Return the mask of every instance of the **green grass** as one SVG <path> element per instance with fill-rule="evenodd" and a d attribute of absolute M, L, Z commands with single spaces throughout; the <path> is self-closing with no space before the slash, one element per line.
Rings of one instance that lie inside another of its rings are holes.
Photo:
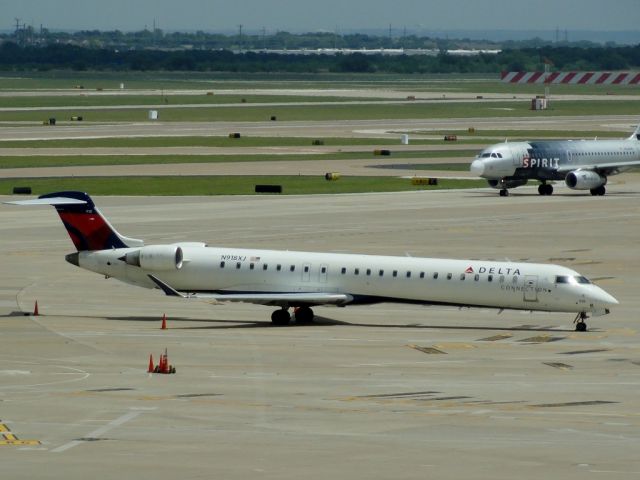
<path fill-rule="evenodd" d="M 604 131 L 554 130 L 480 130 L 476 129 L 474 133 L 469 133 L 467 129 L 454 130 L 420 131 L 414 131 L 413 134 L 428 135 L 448 135 L 452 134 L 465 137 L 465 140 L 473 139 L 477 136 L 480 141 L 489 138 L 507 138 L 512 141 L 529 140 L 535 138 L 589 139 L 597 137 L 600 138 L 622 138 L 631 134 L 630 130 L 628 134 L 618 131 Z"/>
<path fill-rule="evenodd" d="M 553 116 L 636 115 L 640 110 L 640 101 L 611 102 L 597 101 L 555 101 L 549 110 L 533 112 L 529 110 L 529 102 L 524 101 L 502 102 L 463 102 L 454 101 L 446 103 L 421 103 L 399 102 L 395 104 L 375 105 L 338 105 L 253 107 L 249 104 L 234 108 L 228 107 L 169 108 L 159 109 L 159 119 L 164 122 L 204 121 L 245 122 L 268 121 L 273 115 L 280 121 L 324 121 L 390 119 L 501 117 L 505 118 L 525 116 L 535 118 L 555 117 Z M 81 111 L 86 122 L 138 122 L 147 121 L 148 110 L 144 108 L 123 109 L 90 109 Z M 0 112 L 0 121 L 12 122 L 19 121 L 42 121 L 50 117 L 64 120 L 79 113 L 54 109 L 35 111 L 18 111 Z"/>
<path fill-rule="evenodd" d="M 147 177 L 84 177 L 35 179 L 31 178 L 0 179 L 0 194 L 10 195 L 14 187 L 31 187 L 34 195 L 69 190 L 85 191 L 93 195 L 181 196 L 188 195 L 254 195 L 255 184 L 267 184 L 282 185 L 284 194 L 332 194 L 446 189 L 477 188 L 486 186 L 486 182 L 478 180 L 460 180 L 440 179 L 438 186 L 413 185 L 411 180 L 391 177 L 343 177 L 336 181 L 327 181 L 321 176 L 159 176 Z"/>
<path fill-rule="evenodd" d="M 469 162 L 464 163 L 443 163 L 421 164 L 396 164 L 380 165 L 381 168 L 386 168 L 391 169 L 398 168 L 416 170 L 425 170 L 448 171 L 465 171 L 465 172 L 469 170 Z"/>
<path fill-rule="evenodd" d="M 218 88 L 232 89 L 265 88 L 387 88 L 418 92 L 502 93 L 511 94 L 544 94 L 544 85 L 518 85 L 501 83 L 498 74 L 413 74 L 409 75 L 376 73 L 372 74 L 349 74 L 327 73 L 311 74 L 277 73 L 184 72 L 92 72 L 50 71 L 46 72 L 0 72 L 0 90 L 19 89 L 70 89 L 82 84 L 86 90 L 105 89 L 118 89 L 121 82 L 128 89 L 191 89 L 214 90 Z M 635 86 L 571 85 L 551 85 L 550 94 L 574 94 L 578 95 L 611 94 L 640 95 L 640 91 Z"/>
<path fill-rule="evenodd" d="M 456 151 L 416 151 L 392 152 L 392 156 L 375 156 L 371 153 L 357 152 L 348 152 L 306 155 L 302 154 L 270 155 L 194 155 L 115 155 L 35 156 L 12 156 L 0 157 L 0 169 L 7 168 L 22 168 L 119 165 L 175 164 L 180 163 L 211 163 L 234 162 L 267 161 L 351 160 L 356 159 L 370 158 L 372 162 L 377 163 L 381 162 L 388 163 L 398 159 L 418 158 L 423 159 L 429 158 L 472 157 L 478 152 L 474 150 L 458 150 Z"/>
<path fill-rule="evenodd" d="M 258 103 L 329 102 L 364 101 L 380 101 L 385 99 L 375 98 L 357 98 L 329 96 L 257 95 L 244 95 L 240 93 L 228 95 L 207 95 L 204 89 L 200 95 L 165 95 L 160 92 L 156 95 L 127 95 L 98 92 L 87 92 L 79 89 L 77 94 L 60 96 L 8 96 L 0 97 L 0 108 L 37 108 L 41 110 L 52 109 L 59 107 L 88 107 L 93 106 L 97 108 L 108 106 L 130 106 L 145 105 L 149 106 L 176 105 L 186 104 L 192 105 L 251 104 Z M 77 113 L 81 115 L 80 109 Z"/>

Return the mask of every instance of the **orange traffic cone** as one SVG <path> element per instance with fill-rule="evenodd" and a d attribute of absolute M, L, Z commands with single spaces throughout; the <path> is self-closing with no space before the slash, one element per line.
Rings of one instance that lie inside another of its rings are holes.
<path fill-rule="evenodd" d="M 163 314 L 162 321 L 161 329 L 165 330 L 166 328 L 167 330 L 166 319 L 166 314 Z"/>
<path fill-rule="evenodd" d="M 150 355 L 148 369 L 148 373 L 152 373 L 154 372 L 154 368 L 153 357 L 151 353 Z"/>
<path fill-rule="evenodd" d="M 37 316 L 39 315 L 38 304 L 37 300 L 36 299 L 34 309 L 33 316 Z"/>

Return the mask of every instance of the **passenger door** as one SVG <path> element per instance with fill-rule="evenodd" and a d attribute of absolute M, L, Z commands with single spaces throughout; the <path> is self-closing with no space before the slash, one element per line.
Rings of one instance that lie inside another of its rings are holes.
<path fill-rule="evenodd" d="M 538 277 L 533 275 L 526 275 L 524 282 L 524 302 L 538 302 L 537 290 L 538 282 Z"/>

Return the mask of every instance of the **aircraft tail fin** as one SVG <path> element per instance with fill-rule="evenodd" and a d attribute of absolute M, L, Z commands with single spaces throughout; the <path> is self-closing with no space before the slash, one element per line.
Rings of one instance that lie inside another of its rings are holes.
<path fill-rule="evenodd" d="M 636 128 L 632 135 L 629 138 L 628 136 L 628 140 L 640 140 L 640 123 Z"/>
<path fill-rule="evenodd" d="M 101 213 L 87 193 L 74 191 L 65 191 L 41 195 L 38 199 L 8 202 L 12 204 L 23 205 L 51 205 L 55 207 L 70 237 L 78 251 L 111 249 L 118 248 L 139 247 L 145 245 L 142 240 L 126 237 L 118 233 L 105 217 Z"/>

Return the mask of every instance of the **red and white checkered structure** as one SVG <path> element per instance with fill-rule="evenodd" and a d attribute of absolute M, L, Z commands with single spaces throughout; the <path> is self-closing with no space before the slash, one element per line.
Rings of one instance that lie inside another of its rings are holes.
<path fill-rule="evenodd" d="M 537 71 L 535 72 L 502 72 L 501 77 L 502 82 L 506 83 L 521 84 L 566 84 L 589 85 L 640 85 L 640 72 L 580 72 L 576 71 L 566 72 L 545 72 Z"/>

